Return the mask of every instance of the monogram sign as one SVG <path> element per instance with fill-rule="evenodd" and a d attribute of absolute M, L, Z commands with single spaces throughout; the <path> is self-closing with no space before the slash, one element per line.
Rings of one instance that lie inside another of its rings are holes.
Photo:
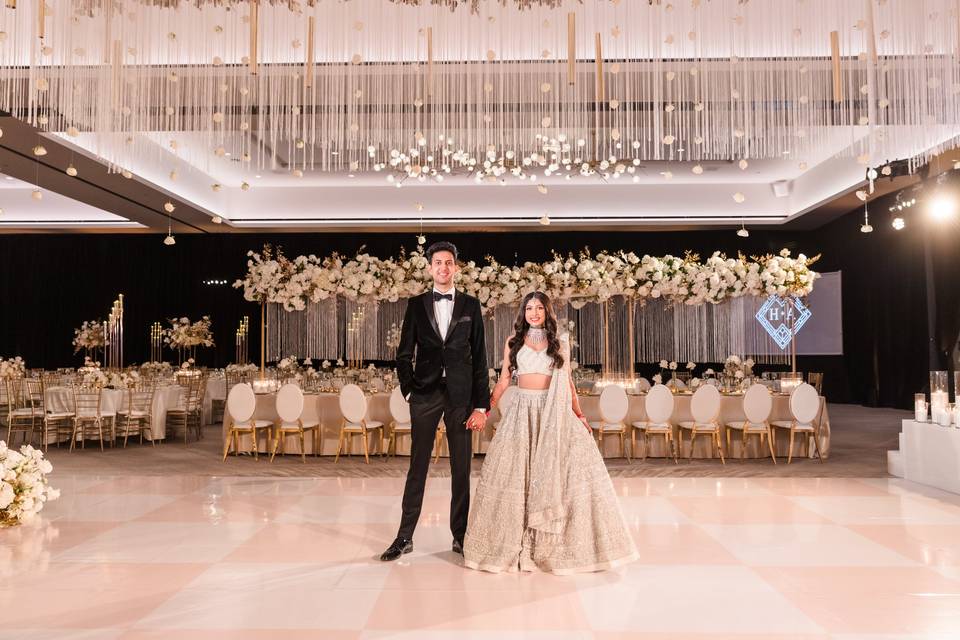
<path fill-rule="evenodd" d="M 790 343 L 792 336 L 800 330 L 813 313 L 802 303 L 798 297 L 792 296 L 785 298 L 775 295 L 771 295 L 757 312 L 756 318 L 781 349 L 785 349 Z"/>

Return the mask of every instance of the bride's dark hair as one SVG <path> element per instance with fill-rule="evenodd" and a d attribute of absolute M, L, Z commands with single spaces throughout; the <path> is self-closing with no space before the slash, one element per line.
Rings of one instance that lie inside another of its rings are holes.
<path fill-rule="evenodd" d="M 522 300 L 514 326 L 515 334 L 508 340 L 509 360 L 509 369 L 511 373 L 517 371 L 517 354 L 524 344 L 524 338 L 530 326 L 525 317 L 526 305 L 535 298 L 543 304 L 545 312 L 544 328 L 547 335 L 547 354 L 553 359 L 554 367 L 559 369 L 565 364 L 560 351 L 560 344 L 557 334 L 557 322 L 550 299 L 545 293 L 535 291 L 526 295 Z"/>

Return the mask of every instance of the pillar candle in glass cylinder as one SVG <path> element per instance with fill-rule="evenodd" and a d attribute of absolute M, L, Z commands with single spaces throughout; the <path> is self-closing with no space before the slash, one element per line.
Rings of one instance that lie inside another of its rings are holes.
<path fill-rule="evenodd" d="M 914 394 L 915 402 L 915 422 L 926 422 L 927 418 L 927 403 L 925 394 L 921 393 Z"/>

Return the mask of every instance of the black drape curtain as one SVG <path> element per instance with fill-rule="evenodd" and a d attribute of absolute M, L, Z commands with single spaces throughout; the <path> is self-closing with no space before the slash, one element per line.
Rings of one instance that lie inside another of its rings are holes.
<path fill-rule="evenodd" d="M 234 360 L 234 332 L 244 314 L 251 320 L 250 355 L 255 360 L 259 350 L 259 308 L 230 285 L 245 273 L 248 250 L 259 250 L 266 241 L 282 248 L 286 255 L 343 253 L 350 256 L 362 246 L 373 255 L 387 256 L 417 247 L 414 233 L 343 234 L 231 234 L 178 236 L 176 246 L 166 246 L 159 235 L 134 234 L 0 235 L 0 255 L 4 256 L 0 279 L 0 356 L 23 355 L 29 366 L 52 368 L 82 364 L 82 354 L 72 354 L 73 329 L 86 320 L 105 317 L 118 293 L 126 295 L 125 363 L 149 359 L 149 325 L 171 317 L 211 315 L 217 347 L 198 350 L 198 363 L 221 367 Z M 843 270 L 844 356 L 813 356 L 799 358 L 800 369 L 825 372 L 825 391 L 832 400 L 908 407 L 912 393 L 923 385 L 928 371 L 923 249 L 919 235 L 880 230 L 868 236 L 859 233 L 857 217 L 852 214 L 818 230 L 797 232 L 754 231 L 749 239 L 740 239 L 732 230 L 692 232 L 564 232 L 428 234 L 428 242 L 445 239 L 456 243 L 463 259 L 481 262 L 487 254 L 504 263 L 544 260 L 554 251 L 564 254 L 589 247 L 595 252 L 602 249 L 681 255 L 689 249 L 705 258 L 715 251 L 760 255 L 786 248 L 811 255 L 822 253 L 818 271 Z M 951 330 L 955 341 L 959 317 L 956 291 L 946 291 L 938 301 L 953 308 L 938 321 L 945 347 Z M 951 289 L 950 269 L 956 270 L 956 248 L 938 238 L 945 247 L 937 256 L 938 289 Z M 204 283 L 226 279 L 227 286 Z"/>

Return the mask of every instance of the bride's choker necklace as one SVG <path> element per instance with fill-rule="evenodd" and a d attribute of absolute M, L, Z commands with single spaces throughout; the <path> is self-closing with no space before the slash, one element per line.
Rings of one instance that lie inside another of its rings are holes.
<path fill-rule="evenodd" d="M 534 344 L 541 344 L 547 342 L 547 330 L 542 326 L 536 327 L 530 326 L 527 331 L 527 339 Z"/>

